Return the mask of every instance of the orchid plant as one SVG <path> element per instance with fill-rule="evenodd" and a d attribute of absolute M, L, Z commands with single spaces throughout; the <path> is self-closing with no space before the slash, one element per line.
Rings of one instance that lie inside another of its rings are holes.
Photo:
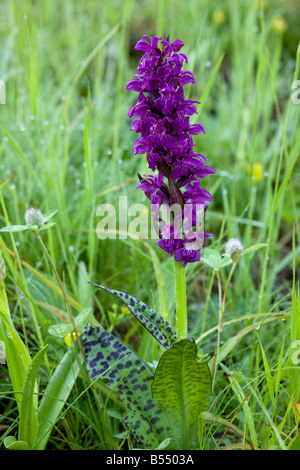
<path fill-rule="evenodd" d="M 152 215 L 159 240 L 157 245 L 173 259 L 176 313 L 176 323 L 172 325 L 167 321 L 165 312 L 157 313 L 148 305 L 131 295 L 94 283 L 90 283 L 124 302 L 127 308 L 152 336 L 161 349 L 157 348 L 159 360 L 149 364 L 109 331 L 105 330 L 94 317 L 91 308 L 80 308 L 80 313 L 74 317 L 69 299 L 57 270 L 40 234 L 55 225 L 51 220 L 56 210 L 44 215 L 38 208 L 29 208 L 25 214 L 25 225 L 11 225 L 1 228 L 0 232 L 31 231 L 39 243 L 54 273 L 69 314 L 69 322 L 52 325 L 48 331 L 50 335 L 65 339 L 68 349 L 49 381 L 42 399 L 38 400 L 39 388 L 37 374 L 43 360 L 47 361 L 47 346 L 41 341 L 42 347 L 32 359 L 26 345 L 15 328 L 12 319 L 5 287 L 6 268 L 0 252 L 0 346 L 4 348 L 13 389 L 19 412 L 18 436 L 7 435 L 3 442 L 8 449 L 44 449 L 78 375 L 86 366 L 92 386 L 98 379 L 104 380 L 109 389 L 104 409 L 112 393 L 118 392 L 127 409 L 123 420 L 138 448 L 188 450 L 203 448 L 203 419 L 220 422 L 240 431 L 207 411 L 218 364 L 234 343 L 219 348 L 228 286 L 240 256 L 265 246 L 261 244 L 244 249 L 239 240 L 232 239 L 227 242 L 223 258 L 215 249 L 203 248 L 204 239 L 210 235 L 204 234 L 204 215 L 213 196 L 201 186 L 201 179 L 215 173 L 215 169 L 206 164 L 206 157 L 194 152 L 193 136 L 206 132 L 201 124 L 191 124 L 189 117 L 197 113 L 196 101 L 184 98 L 184 86 L 195 82 L 193 73 L 181 70 L 188 57 L 180 52 L 184 43 L 178 39 L 172 42 L 156 37 L 144 36 L 136 45 L 136 49 L 144 52 L 134 77 L 127 85 L 127 90 L 139 92 L 137 104 L 129 110 L 129 117 L 135 117 L 130 128 L 140 135 L 133 144 L 133 154 L 145 154 L 151 174 L 138 176 L 139 182 L 136 188 L 142 190 L 150 201 Z M 208 362 L 198 359 L 197 342 L 188 333 L 188 324 L 185 271 L 188 264 L 200 262 L 200 258 L 204 263 L 213 268 L 217 275 L 220 300 L 218 334 L 214 355 Z M 232 264 L 224 291 L 222 289 L 219 269 Z M 38 321 L 33 316 L 38 331 Z"/>
<path fill-rule="evenodd" d="M 138 66 L 137 73 L 128 83 L 126 88 L 139 93 L 137 103 L 129 110 L 128 117 L 135 117 L 130 129 L 140 134 L 133 146 L 133 154 L 146 154 L 149 168 L 153 172 L 148 175 L 138 175 L 139 181 L 137 188 L 143 191 L 150 201 L 156 230 L 159 238 L 158 246 L 173 258 L 176 302 L 176 328 L 172 327 L 164 318 L 143 302 L 125 293 L 94 284 L 122 300 L 133 314 L 165 350 L 160 359 L 154 375 L 150 366 L 110 333 L 100 327 L 84 326 L 83 343 L 90 379 L 106 378 L 110 387 L 118 392 L 126 404 L 128 413 L 124 420 L 138 444 L 146 448 L 195 449 L 201 447 L 201 425 L 203 413 L 208 407 L 207 399 L 211 392 L 211 375 L 207 363 L 199 361 L 195 340 L 188 336 L 188 325 L 185 272 L 186 264 L 200 261 L 200 250 L 207 235 L 203 230 L 205 212 L 212 197 L 208 190 L 201 187 L 201 179 L 210 174 L 215 173 L 215 169 L 206 164 L 207 158 L 194 151 L 193 136 L 206 132 L 200 123 L 191 124 L 190 116 L 197 114 L 196 101 L 184 98 L 184 86 L 196 82 L 192 72 L 182 70 L 187 60 L 186 55 L 180 52 L 184 44 L 179 38 L 172 42 L 167 38 L 143 36 L 134 48 L 144 52 Z"/>

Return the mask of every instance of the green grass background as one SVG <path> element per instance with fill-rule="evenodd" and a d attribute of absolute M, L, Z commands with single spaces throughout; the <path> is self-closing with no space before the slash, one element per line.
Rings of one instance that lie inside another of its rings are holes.
<path fill-rule="evenodd" d="M 72 0 L 59 1 L 1 0 L 1 37 L 0 78 L 6 82 L 6 104 L 0 107 L 0 182 L 1 196 L 0 225 L 23 224 L 25 210 L 34 205 L 43 211 L 56 210 L 55 226 L 43 234 L 43 239 L 72 299 L 75 315 L 81 308 L 93 307 L 95 318 L 138 350 L 145 359 L 151 361 L 159 357 L 149 337 L 111 297 L 95 291 L 86 281 L 92 281 L 129 293 L 149 304 L 174 322 L 174 292 L 171 262 L 152 240 L 98 240 L 96 233 L 98 204 L 107 203 L 118 205 L 119 196 L 128 196 L 128 203 L 147 203 L 141 191 L 136 191 L 137 173 L 147 172 L 145 157 L 130 155 L 135 136 L 126 113 L 136 100 L 136 94 L 125 90 L 126 83 L 135 72 L 141 54 L 134 50 L 135 43 L 144 34 L 183 39 L 185 45 L 183 52 L 190 58 L 186 70 L 193 70 L 197 83 L 186 88 L 187 97 L 201 101 L 194 119 L 206 127 L 206 135 L 196 136 L 196 149 L 208 157 L 218 174 L 208 177 L 203 183 L 215 197 L 206 215 L 206 231 L 215 235 L 205 245 L 223 252 L 225 242 L 232 237 L 239 238 L 245 247 L 266 242 L 265 247 L 242 258 L 231 281 L 224 321 L 232 322 L 224 328 L 221 345 L 258 319 L 250 315 L 265 313 L 275 320 L 251 329 L 228 354 L 214 386 L 214 412 L 231 418 L 263 448 L 288 446 L 295 432 L 292 398 L 299 402 L 299 368 L 290 363 L 291 343 L 300 338 L 297 280 L 299 265 L 299 139 L 300 105 L 291 103 L 292 83 L 299 78 L 299 27 L 300 7 L 297 1 L 276 1 L 256 2 L 252 1 L 156 0 Z M 47 333 L 50 326 L 68 319 L 63 300 L 54 287 L 56 280 L 33 234 L 26 232 L 0 235 L 0 243 L 8 268 L 7 288 L 14 322 L 33 352 L 48 343 L 48 364 L 42 370 L 40 380 L 43 387 L 68 345 Z M 116 436 L 121 430 L 117 405 L 113 401 L 105 425 L 93 409 L 94 396 L 86 393 L 56 426 L 49 444 L 50 449 L 116 448 L 123 442 Z M 214 271 L 202 262 L 187 268 L 189 322 L 190 332 L 198 341 L 199 353 L 212 357 L 216 331 L 203 335 L 218 323 L 218 291 Z M 9 396 L 10 385 L 6 367 L 0 365 L 0 434 L 17 423 L 16 403 Z M 210 424 L 207 428 L 205 445 L 209 448 L 243 444 L 244 440 L 229 432 L 217 443 L 224 430 Z M 15 261 L 17 253 L 24 262 L 24 280 L 20 280 Z M 82 377 L 72 392 L 75 398 L 86 388 Z M 259 166 L 262 177 L 252 178 L 253 169 Z M 221 279 L 225 283 L 229 268 L 221 270 Z M 248 393 L 247 407 L 239 408 Z"/>

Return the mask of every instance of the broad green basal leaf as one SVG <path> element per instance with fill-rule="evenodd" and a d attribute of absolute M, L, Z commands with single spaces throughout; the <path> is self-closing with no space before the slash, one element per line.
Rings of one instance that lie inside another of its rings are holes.
<path fill-rule="evenodd" d="M 163 354 L 156 371 L 152 388 L 153 397 L 158 399 L 158 406 L 163 410 L 169 421 L 172 434 L 176 444 L 176 449 L 187 450 L 192 449 L 197 435 L 198 419 L 200 412 L 208 408 L 207 398 L 211 392 L 211 378 L 209 369 L 206 362 L 201 362 L 197 357 L 197 352 L 196 345 L 193 339 L 189 338 L 175 343 L 172 347 Z"/>
<path fill-rule="evenodd" d="M 177 339 L 176 333 L 166 320 L 165 320 L 150 307 L 139 300 L 129 295 L 122 292 L 116 290 L 112 290 L 103 286 L 91 283 L 93 285 L 100 288 L 121 299 L 126 305 L 133 314 L 140 322 L 156 339 L 161 345 L 167 349 L 174 343 Z"/>

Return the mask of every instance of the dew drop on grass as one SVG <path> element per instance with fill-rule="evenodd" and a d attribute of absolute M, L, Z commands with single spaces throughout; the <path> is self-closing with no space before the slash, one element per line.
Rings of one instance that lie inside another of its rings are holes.
<path fill-rule="evenodd" d="M 219 173 L 220 177 L 221 176 L 227 177 L 233 179 L 233 175 L 229 172 L 224 170 L 220 170 Z"/>

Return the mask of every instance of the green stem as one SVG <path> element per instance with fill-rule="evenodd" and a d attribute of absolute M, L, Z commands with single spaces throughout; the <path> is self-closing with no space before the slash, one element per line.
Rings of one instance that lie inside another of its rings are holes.
<path fill-rule="evenodd" d="M 174 258 L 174 269 L 175 291 L 176 311 L 177 329 L 177 333 L 179 341 L 180 340 L 188 337 L 187 314 L 186 287 L 185 270 L 182 266 L 183 262 L 176 262 Z"/>
<path fill-rule="evenodd" d="M 219 270 L 216 270 L 217 280 L 218 280 L 219 302 L 219 314 L 218 331 L 217 338 L 211 371 L 211 377 L 214 379 L 217 364 L 218 352 L 219 354 L 220 337 L 222 332 L 224 315 L 226 305 L 226 301 L 227 293 L 230 281 L 235 270 L 239 259 L 239 255 L 233 263 L 225 286 L 224 295 L 222 291 L 222 286 L 221 279 L 219 274 Z"/>

